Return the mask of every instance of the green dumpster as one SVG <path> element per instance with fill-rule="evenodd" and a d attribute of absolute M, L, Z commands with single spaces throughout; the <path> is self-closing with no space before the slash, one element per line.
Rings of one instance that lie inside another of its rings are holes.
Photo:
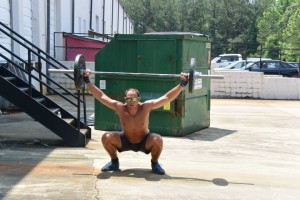
<path fill-rule="evenodd" d="M 147 73 L 170 74 L 180 74 L 180 72 L 188 72 L 191 58 L 196 58 L 196 71 L 206 74 L 210 73 L 210 39 L 206 36 L 202 34 L 186 33 L 154 33 L 138 35 L 134 34 L 118 34 L 101 50 L 95 56 L 95 71 L 122 72 Z M 186 87 L 176 100 L 158 109 L 151 112 L 149 126 L 150 131 L 166 136 L 183 136 L 205 128 L 209 127 L 210 123 L 210 80 L 204 79 L 198 81 L 196 85 L 197 89 L 191 94 L 188 91 L 188 87 Z M 94 84 L 104 91 L 111 98 L 124 102 L 124 93 L 127 88 L 135 88 L 139 90 L 142 99 L 141 101 L 160 97 L 180 82 L 180 78 L 173 78 L 125 76 L 96 75 Z M 98 130 L 121 130 L 120 122 L 116 113 L 95 100 L 95 120 L 94 127 Z"/>

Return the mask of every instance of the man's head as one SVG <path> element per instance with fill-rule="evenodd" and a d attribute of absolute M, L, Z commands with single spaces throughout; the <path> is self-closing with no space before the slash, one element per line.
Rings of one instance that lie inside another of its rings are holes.
<path fill-rule="evenodd" d="M 127 90 L 126 90 L 124 94 L 124 97 L 127 104 L 131 106 L 137 105 L 141 98 L 140 97 L 139 91 L 137 89 L 131 88 Z"/>

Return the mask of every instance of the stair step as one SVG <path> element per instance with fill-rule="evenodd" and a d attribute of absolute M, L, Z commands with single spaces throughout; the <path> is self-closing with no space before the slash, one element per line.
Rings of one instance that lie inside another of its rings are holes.
<path fill-rule="evenodd" d="M 48 108 L 52 113 L 57 114 L 60 110 L 60 108 Z"/>
<path fill-rule="evenodd" d="M 66 123 L 71 124 L 73 121 L 74 123 L 74 118 L 62 118 Z"/>
<path fill-rule="evenodd" d="M 24 92 L 28 91 L 28 87 L 19 87 L 17 88 Z"/>
<path fill-rule="evenodd" d="M 33 98 L 34 100 L 40 103 L 46 100 L 44 99 L 46 98 Z"/>
<path fill-rule="evenodd" d="M 10 81 L 15 80 L 15 77 L 4 77 L 5 80 Z"/>
<path fill-rule="evenodd" d="M 0 62 L 0 83 L 1 81 L 0 90 L 0 100 L 2 96 L 10 100 L 14 105 L 18 105 L 19 108 L 30 116 L 34 120 L 47 128 L 64 140 L 68 146 L 81 147 L 86 146 L 88 139 L 91 139 L 91 128 L 82 122 L 70 113 L 70 111 L 56 102 L 50 97 L 49 98 L 43 94 L 43 91 L 39 91 L 39 87 L 33 86 L 28 78 L 29 73 L 21 69 L 27 67 L 28 63 L 22 60 L 15 64 L 11 60 L 3 66 Z M 47 85 L 46 80 L 42 80 L 41 84 L 51 90 L 50 94 L 58 92 L 56 88 L 52 88 Z M 64 94 L 58 93 L 63 98 L 69 98 Z M 37 58 L 43 58 L 44 55 L 39 54 Z M 66 89 L 67 95 L 69 94 L 68 89 L 64 87 L 61 89 Z M 5 91 L 1 88 L 5 86 Z M 49 57 L 55 61 L 55 58 Z M 19 64 L 21 68 L 18 68 Z"/>
<path fill-rule="evenodd" d="M 80 132 L 85 135 L 88 133 L 88 129 L 80 129 Z"/>

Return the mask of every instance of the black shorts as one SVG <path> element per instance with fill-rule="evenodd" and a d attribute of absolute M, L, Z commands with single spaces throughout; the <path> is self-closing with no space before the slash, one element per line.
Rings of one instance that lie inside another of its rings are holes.
<path fill-rule="evenodd" d="M 140 151 L 145 153 L 148 154 L 150 153 L 150 150 L 146 150 L 146 146 L 145 148 L 146 142 L 148 137 L 151 133 L 146 134 L 141 142 L 137 144 L 133 144 L 128 141 L 125 136 L 123 132 L 119 132 L 120 139 L 121 139 L 122 146 L 119 150 L 118 148 L 118 152 L 128 151 L 131 150 L 136 152 Z"/>

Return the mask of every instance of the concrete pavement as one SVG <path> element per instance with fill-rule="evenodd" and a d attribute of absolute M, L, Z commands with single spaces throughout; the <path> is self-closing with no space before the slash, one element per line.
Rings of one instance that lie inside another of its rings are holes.
<path fill-rule="evenodd" d="M 109 159 L 100 142 L 102 131 L 93 130 L 92 139 L 86 148 L 69 148 L 55 135 L 23 113 L 0 116 L 0 199 L 10 200 L 27 199 L 111 199 L 168 199 L 247 200 L 297 200 L 300 196 L 300 101 L 294 101 L 250 100 L 232 99 L 211 99 L 211 127 L 183 137 L 164 137 L 164 148 L 160 161 L 167 174 L 162 176 L 150 173 L 150 156 L 142 153 L 126 152 L 119 155 L 121 172 L 103 173 L 99 170 Z M 88 106 L 93 107 L 93 99 L 89 98 Z M 94 111 L 88 108 L 89 115 Z"/>

